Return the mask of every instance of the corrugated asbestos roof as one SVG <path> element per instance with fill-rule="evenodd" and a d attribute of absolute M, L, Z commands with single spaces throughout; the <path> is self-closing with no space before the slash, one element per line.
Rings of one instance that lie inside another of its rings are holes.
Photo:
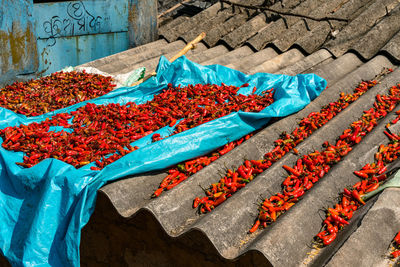
<path fill-rule="evenodd" d="M 333 0 L 329 1 L 311 0 L 286 0 L 283 6 L 281 1 L 271 7 L 275 10 L 307 15 L 319 18 L 327 16 L 348 19 L 349 22 L 338 21 L 334 20 L 326 21 L 316 21 L 288 16 L 284 20 L 269 13 L 260 13 L 253 10 L 247 11 L 242 8 L 231 8 L 226 4 L 222 5 L 218 3 L 190 18 L 178 18 L 179 23 L 168 23 L 159 29 L 160 36 L 171 42 L 181 39 L 187 42 L 193 39 L 200 32 L 204 31 L 208 34 L 204 41 L 210 48 L 222 42 L 229 47 L 234 49 L 246 44 L 256 51 L 261 50 L 268 46 L 272 46 L 283 53 L 294 46 L 298 46 L 309 55 L 324 46 L 337 57 L 350 50 L 354 50 L 365 59 L 369 59 L 381 50 L 386 51 L 396 59 L 400 59 L 399 51 L 392 46 L 400 37 L 396 34 L 400 31 L 398 6 L 399 0 Z M 247 4 L 259 4 L 264 1 L 241 1 Z"/>
<path fill-rule="evenodd" d="M 397 67 L 400 59 L 400 0 L 288 0 L 271 6 L 277 9 L 316 16 L 332 16 L 349 19 L 348 23 L 339 21 L 321 22 L 306 20 L 295 17 L 280 18 L 275 15 L 246 11 L 242 8 L 234 8 L 217 3 L 192 17 L 178 17 L 160 28 L 161 39 L 152 43 L 85 64 L 113 74 L 123 73 L 143 65 L 150 70 L 155 69 L 160 54 L 171 57 L 202 31 L 207 31 L 207 37 L 197 48 L 187 54 L 189 59 L 202 64 L 221 64 L 247 73 L 266 72 L 293 75 L 301 73 L 315 73 L 328 81 L 328 88 L 302 111 L 270 124 L 246 142 L 220 158 L 173 189 L 154 199 L 149 198 L 167 173 L 163 172 L 127 178 L 109 184 L 100 189 L 100 194 L 107 197 L 122 218 L 132 218 L 140 211 L 153 214 L 167 234 L 173 237 L 190 236 L 196 231 L 206 236 L 223 258 L 234 259 L 249 251 L 258 251 L 265 257 L 265 261 L 275 266 L 312 265 L 320 266 L 326 263 L 330 266 L 359 265 L 359 253 L 368 254 L 368 265 L 380 264 L 395 231 L 400 229 L 400 211 L 396 201 L 400 196 L 398 189 L 387 190 L 364 207 L 352 220 L 351 227 L 346 228 L 332 246 L 321 250 L 309 257 L 307 253 L 314 253 L 308 245 L 321 226 L 319 210 L 335 203 L 337 195 L 345 187 L 359 181 L 351 172 L 372 161 L 378 145 L 386 141 L 383 131 L 385 126 L 394 116 L 388 116 L 342 161 L 338 164 L 304 196 L 302 200 L 265 230 L 249 235 L 247 231 L 254 221 L 260 196 L 268 196 L 280 190 L 284 172 L 282 165 L 292 166 L 297 159 L 294 155 L 288 154 L 209 214 L 199 215 L 192 207 L 192 202 L 195 197 L 204 195 L 201 187 L 205 187 L 220 180 L 219 172 L 230 166 L 237 167 L 244 159 L 261 159 L 265 153 L 270 150 L 282 131 L 292 132 L 299 120 L 324 105 L 336 100 L 340 92 L 351 92 L 361 81 L 372 79 L 385 68 L 394 68 L 394 72 L 388 75 L 377 85 L 297 147 L 301 155 L 319 148 L 324 141 L 334 142 L 337 135 L 347 128 L 350 123 L 359 118 L 364 110 L 371 107 L 375 95 L 400 82 L 400 71 Z M 243 1 L 247 4 L 257 4 L 261 2 L 253 1 Z M 374 230 L 380 228 L 379 234 Z"/>

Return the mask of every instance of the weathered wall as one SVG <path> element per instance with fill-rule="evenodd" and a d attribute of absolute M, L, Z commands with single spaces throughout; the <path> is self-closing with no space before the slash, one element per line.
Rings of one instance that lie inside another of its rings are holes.
<path fill-rule="evenodd" d="M 36 72 L 38 67 L 38 58 L 36 40 L 32 12 L 32 0 L 0 0 L 0 81 L 0 85 L 6 83 L 15 79 L 16 75 L 26 74 Z"/>
<path fill-rule="evenodd" d="M 18 75 L 24 74 L 42 75 L 57 71 L 67 66 L 74 66 L 126 50 L 126 49 L 153 41 L 158 38 L 157 29 L 157 0 L 98 0 L 64 1 L 41 3 L 33 4 L 33 0 L 0 0 L 0 87 L 17 79 Z"/>
<path fill-rule="evenodd" d="M 134 47 L 148 43 L 158 39 L 157 20 L 157 0 L 130 0 L 129 21 L 129 27 L 128 31 L 129 37 L 129 46 Z"/>
<path fill-rule="evenodd" d="M 42 3 L 33 5 L 33 16 L 35 20 L 38 50 L 39 56 L 39 73 L 48 74 L 59 70 L 67 66 L 74 66 L 126 50 L 129 46 L 128 33 L 128 22 L 129 0 L 83 0 L 81 1 L 69 1 Z"/>

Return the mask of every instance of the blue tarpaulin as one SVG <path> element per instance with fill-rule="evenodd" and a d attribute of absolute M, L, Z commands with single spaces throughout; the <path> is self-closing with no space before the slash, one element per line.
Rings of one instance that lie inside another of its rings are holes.
<path fill-rule="evenodd" d="M 120 88 L 113 91 L 104 96 L 39 116 L 29 118 L 0 107 L 0 128 L 42 121 L 56 114 L 73 111 L 89 102 L 97 104 L 119 103 L 123 104 L 132 101 L 138 104 L 152 99 L 153 95 L 158 93 L 170 83 L 175 86 L 193 84 L 222 84 L 240 86 L 249 82 L 249 87 L 240 88 L 239 93 L 250 94 L 255 86 L 258 93 L 271 88 L 275 88 L 274 103 L 258 113 L 244 112 L 239 111 L 153 143 L 148 136 L 134 142 L 141 148 L 130 153 L 99 171 L 89 170 L 93 163 L 78 169 L 57 159 L 46 159 L 31 168 L 22 168 L 14 163 L 23 161 L 23 152 L 13 152 L 0 147 L 0 250 L 14 266 L 79 266 L 80 231 L 88 221 L 94 209 L 97 191 L 102 186 L 108 182 L 123 177 L 161 169 L 207 153 L 264 126 L 273 117 L 283 117 L 300 110 L 317 97 L 326 86 L 325 80 L 313 74 L 305 74 L 294 76 L 277 75 L 262 73 L 248 75 L 219 65 L 201 66 L 182 57 L 172 63 L 162 56 L 159 63 L 156 76 L 137 86 Z M 157 131 L 163 135 L 169 132 L 168 126 Z"/>

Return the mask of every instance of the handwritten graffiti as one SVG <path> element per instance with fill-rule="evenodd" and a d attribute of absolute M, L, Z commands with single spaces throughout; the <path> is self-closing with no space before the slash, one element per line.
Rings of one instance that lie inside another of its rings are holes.
<path fill-rule="evenodd" d="M 54 16 L 49 20 L 44 22 L 43 25 L 44 32 L 48 35 L 47 46 L 54 46 L 56 43 L 56 37 L 65 36 L 71 36 L 83 34 L 94 33 L 99 33 L 100 31 L 101 23 L 103 19 L 101 16 L 96 16 L 89 13 L 84 5 L 81 1 L 69 3 L 67 7 L 67 15 L 63 18 L 59 16 Z"/>

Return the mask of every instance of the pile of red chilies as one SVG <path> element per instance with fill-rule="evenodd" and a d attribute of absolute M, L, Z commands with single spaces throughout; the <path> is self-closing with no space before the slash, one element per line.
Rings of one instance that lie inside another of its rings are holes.
<path fill-rule="evenodd" d="M 391 253 L 392 257 L 395 258 L 399 257 L 400 255 L 400 230 L 395 237 L 393 241 L 394 242 L 394 246 L 395 250 L 392 252 Z"/>
<path fill-rule="evenodd" d="M 244 187 L 258 174 L 269 168 L 275 162 L 281 158 L 292 149 L 297 154 L 296 146 L 311 135 L 315 131 L 321 127 L 343 110 L 351 103 L 355 101 L 378 82 L 374 80 L 373 81 L 363 82 L 355 89 L 353 94 L 349 94 L 341 93 L 339 99 L 321 108 L 320 112 L 313 112 L 299 122 L 299 126 L 290 134 L 283 132 L 280 139 L 275 141 L 275 148 L 271 151 L 266 153 L 263 160 L 246 160 L 243 165 L 239 166 L 237 170 L 228 170 L 226 175 L 217 183 L 211 185 L 206 191 L 206 196 L 201 198 L 195 198 L 193 205 L 194 209 L 198 207 L 200 213 L 205 213 L 210 211 L 223 202 L 238 190 Z"/>
<path fill-rule="evenodd" d="M 89 74 L 84 71 L 80 72 L 73 71 L 71 72 L 64 72 L 60 71 L 39 79 L 26 82 L 16 82 L 0 90 L 0 106 L 21 114 L 28 116 L 37 116 L 52 111 L 76 104 L 77 103 L 101 96 L 113 90 L 116 85 L 112 83 L 112 78 L 96 74 Z"/>
<path fill-rule="evenodd" d="M 387 177 L 385 173 L 387 170 L 387 165 L 400 157 L 400 137 L 394 133 L 384 132 L 389 136 L 390 142 L 388 145 L 380 145 L 378 151 L 375 155 L 375 162 L 364 166 L 360 170 L 353 173 L 361 179 L 361 181 L 356 183 L 351 189 L 345 188 L 339 203 L 333 208 L 328 208 L 321 232 L 316 235 L 317 242 L 321 245 L 328 245 L 335 240 L 337 234 L 344 226 L 349 224 L 348 220 L 352 218 L 354 212 L 361 206 L 365 204 L 362 196 L 367 193 L 375 190 L 385 181 Z M 400 116 L 400 111 L 397 111 L 398 117 L 391 122 L 395 124 Z"/>
<path fill-rule="evenodd" d="M 299 198 L 330 170 L 331 166 L 337 163 L 351 151 L 353 146 L 359 143 L 365 135 L 366 135 L 376 126 L 378 121 L 386 116 L 388 112 L 392 111 L 400 101 L 400 85 L 391 87 L 388 95 L 382 95 L 378 94 L 372 108 L 365 111 L 361 118 L 351 124 L 350 128 L 345 130 L 334 146 L 325 141 L 323 145 L 325 148 L 323 152 L 315 151 L 307 155 L 302 156 L 293 167 L 283 166 L 284 169 L 288 171 L 289 175 L 282 184 L 283 188 L 281 193 L 278 193 L 264 200 L 259 209 L 259 214 L 257 219 L 250 231 L 251 233 L 257 230 L 260 225 L 264 227 L 272 223 L 282 214 L 299 201 Z M 339 223 L 345 224 L 345 220 L 339 216 L 333 215 L 332 220 L 338 220 Z M 353 197 L 362 200 L 357 189 L 350 193 Z M 329 238 L 325 237 L 325 242 L 329 243 Z"/>
<path fill-rule="evenodd" d="M 227 153 L 237 146 L 238 146 L 244 141 L 249 139 L 252 135 L 252 133 L 236 141 L 228 143 L 223 147 L 214 152 L 207 155 L 196 158 L 192 160 L 187 161 L 176 166 L 168 170 L 168 176 L 164 178 L 159 187 L 153 194 L 152 197 L 157 197 L 164 191 L 172 189 L 180 183 L 210 164 L 221 156 Z"/>
<path fill-rule="evenodd" d="M 9 150 L 25 152 L 24 162 L 18 164 L 25 167 L 31 167 L 46 158 L 56 158 L 77 167 L 96 162 L 97 167 L 92 167 L 93 170 L 98 170 L 137 148 L 129 144 L 165 126 L 174 126 L 178 120 L 182 119 L 177 125 L 173 134 L 178 133 L 204 123 L 240 110 L 244 111 L 259 112 L 273 102 L 273 89 L 268 90 L 261 96 L 253 94 L 248 96 L 237 94 L 239 87 L 222 85 L 200 85 L 173 88 L 171 84 L 159 94 L 155 95 L 153 99 L 143 104 L 137 105 L 131 102 L 124 105 L 117 104 L 97 105 L 89 103 L 73 112 L 58 114 L 40 123 L 33 123 L 16 127 L 8 127 L 0 131 L 0 135 L 4 140 L 2 146 Z M 61 126 L 72 129 L 72 133 L 65 131 L 49 131 L 50 126 Z M 161 136 L 154 134 L 153 142 Z M 68 122 L 72 118 L 72 125 Z"/>

